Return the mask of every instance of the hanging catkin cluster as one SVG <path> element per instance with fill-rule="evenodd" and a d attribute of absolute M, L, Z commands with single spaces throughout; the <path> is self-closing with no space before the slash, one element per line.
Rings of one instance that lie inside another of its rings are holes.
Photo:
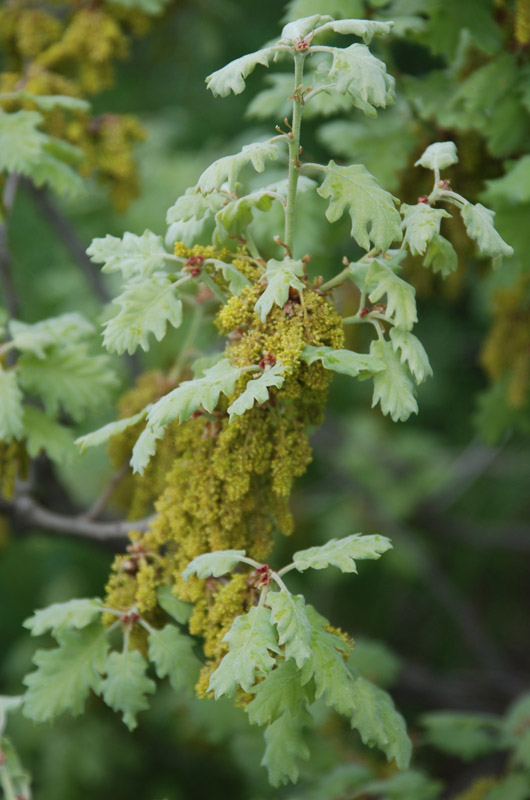
<path fill-rule="evenodd" d="M 344 341 L 341 320 L 329 301 L 316 290 L 305 291 L 303 307 L 296 291 L 282 308 L 275 306 L 263 323 L 253 309 L 264 285 L 258 282 L 230 299 L 217 315 L 216 325 L 227 338 L 225 354 L 236 367 L 281 362 L 290 371 L 281 389 L 271 389 L 269 402 L 256 406 L 230 423 L 226 410 L 232 399 L 224 399 L 210 416 L 199 412 L 181 425 L 170 424 L 147 473 L 135 484 L 134 503 L 140 490 L 146 499 L 149 485 L 160 485 L 159 462 L 166 468 L 171 452 L 173 461 L 166 475 L 166 486 L 156 503 L 157 515 L 148 532 L 141 537 L 134 534 L 126 555 L 117 557 L 109 584 L 106 603 L 115 608 L 129 608 L 134 602 L 143 616 L 156 612 L 156 592 L 159 585 L 170 584 L 179 598 L 194 604 L 189 631 L 203 638 L 206 661 L 197 689 L 204 694 L 210 675 L 228 648 L 222 640 L 236 616 L 248 610 L 256 600 L 255 577 L 248 572 L 237 572 L 228 578 L 182 581 L 181 573 L 189 562 L 200 554 L 223 549 L 244 549 L 249 556 L 263 562 L 272 548 L 272 532 L 292 533 L 293 523 L 288 504 L 294 478 L 303 474 L 312 458 L 307 429 L 320 423 L 331 375 L 319 364 L 307 365 L 299 358 L 306 344 L 340 347 Z M 122 411 L 130 415 L 145 404 L 148 381 L 153 389 L 157 380 L 150 376 L 142 378 L 134 404 L 130 392 Z M 133 428 L 113 440 L 111 447 L 116 462 L 129 452 L 139 432 Z M 234 396 L 238 396 L 249 379 L 248 373 L 237 385 Z M 249 277 L 253 268 L 246 264 Z"/>
<path fill-rule="evenodd" d="M 44 6 L 25 0 L 14 0 L 0 8 L 0 45 L 5 55 L 3 70 L 0 74 L 0 93 L 8 93 L 20 90 L 37 95 L 63 95 L 83 99 L 112 87 L 114 83 L 114 61 L 128 57 L 131 36 L 144 33 L 150 25 L 149 17 L 135 9 L 127 9 L 115 4 L 80 3 L 62 0 Z M 136 165 L 132 153 L 134 145 L 144 138 L 144 131 L 137 118 L 131 115 L 105 114 L 94 116 L 84 111 L 67 111 L 57 106 L 43 112 L 45 132 L 79 147 L 84 153 L 84 159 L 78 168 L 84 178 L 93 174 L 107 188 L 116 207 L 122 211 L 139 192 Z M 36 108 L 29 100 L 7 99 L 1 103 L 6 111 Z"/>

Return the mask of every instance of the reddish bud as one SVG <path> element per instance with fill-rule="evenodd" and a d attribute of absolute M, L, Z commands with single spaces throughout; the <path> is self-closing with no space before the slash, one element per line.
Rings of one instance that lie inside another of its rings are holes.
<path fill-rule="evenodd" d="M 386 311 L 386 305 L 381 303 L 374 305 L 372 310 L 375 312 L 384 314 Z"/>
<path fill-rule="evenodd" d="M 450 187 L 450 181 L 446 179 L 442 180 L 441 180 L 437 183 L 437 187 L 443 190 L 448 190 Z"/>
<path fill-rule="evenodd" d="M 362 318 L 366 317 L 370 312 L 370 309 L 366 307 L 363 307 L 359 313 L 359 316 Z"/>
<path fill-rule="evenodd" d="M 135 575 L 138 569 L 136 562 L 131 559 L 127 559 L 121 563 L 121 570 L 126 573 L 131 575 Z"/>
<path fill-rule="evenodd" d="M 126 624 L 130 621 L 130 617 L 129 614 L 125 613 L 120 616 L 120 621 L 122 624 Z"/>
<path fill-rule="evenodd" d="M 423 195 L 421 196 L 419 196 L 417 200 L 418 203 L 429 204 L 429 199 L 427 196 Z"/>
<path fill-rule="evenodd" d="M 263 371 L 267 365 L 272 366 L 276 365 L 276 359 L 274 355 L 270 352 L 266 351 L 264 355 L 259 362 L 259 366 Z"/>

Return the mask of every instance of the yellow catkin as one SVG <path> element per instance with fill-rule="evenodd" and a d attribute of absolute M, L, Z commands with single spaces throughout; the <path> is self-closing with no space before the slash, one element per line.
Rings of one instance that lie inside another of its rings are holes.
<path fill-rule="evenodd" d="M 170 584 L 178 597 L 194 605 L 189 632 L 203 639 L 206 662 L 196 689 L 200 696 L 206 692 L 210 673 L 226 651 L 225 635 L 236 616 L 247 611 L 257 600 L 255 572 L 246 567 L 217 579 L 183 581 L 182 572 L 191 560 L 202 553 L 223 549 L 244 549 L 250 557 L 264 562 L 272 547 L 274 532 L 292 533 L 293 521 L 287 504 L 294 478 L 303 474 L 312 458 L 307 429 L 321 421 L 331 375 L 318 364 L 308 366 L 299 358 L 306 344 L 341 347 L 343 343 L 342 321 L 328 300 L 315 291 L 306 291 L 304 309 L 296 297 L 281 308 L 275 306 L 263 323 L 254 311 L 254 304 L 265 287 L 259 281 L 229 300 L 217 315 L 216 324 L 228 338 L 225 355 L 235 366 L 264 365 L 281 361 L 288 375 L 281 389 L 271 388 L 268 401 L 229 422 L 226 407 L 243 391 L 250 376 L 248 372 L 238 381 L 233 398 L 221 399 L 212 418 L 198 413 L 182 424 L 169 426 L 154 458 L 155 465 L 163 452 L 171 451 L 173 460 L 166 477 L 166 484 L 157 501 L 155 521 L 140 540 L 135 534 L 127 555 L 117 557 L 105 600 L 111 607 L 129 607 L 134 601 L 143 615 L 157 614 L 156 589 L 160 584 Z M 153 381 L 163 379 L 143 378 L 135 389 L 124 398 L 119 410 L 126 417 L 151 400 Z M 175 253 L 185 259 L 219 257 L 219 252 L 207 247 L 189 247 L 177 242 Z M 115 437 L 112 447 L 120 458 L 129 452 L 138 430 Z M 254 269 L 254 281 L 261 274 L 259 267 L 240 253 L 236 255 L 250 274 Z"/>
<path fill-rule="evenodd" d="M 515 25 L 514 32 L 516 41 L 522 45 L 526 45 L 530 44 L 530 0 L 517 0 L 515 16 Z"/>
<path fill-rule="evenodd" d="M 38 95 L 63 95 L 81 98 L 113 87 L 115 60 L 127 58 L 130 47 L 130 36 L 144 33 L 150 24 L 147 16 L 136 10 L 107 5 L 103 8 L 98 4 L 80 4 L 59 0 L 43 9 L 32 8 L 25 0 L 13 0 L 0 9 L 0 42 L 4 55 L 4 71 L 0 73 L 0 92 L 11 92 L 23 86 L 28 93 Z M 81 148 L 85 156 L 77 167 L 83 177 L 92 176 L 107 189 L 117 210 L 124 210 L 139 192 L 137 168 L 133 155 L 134 146 L 146 136 L 137 118 L 130 115 L 104 114 L 97 116 L 81 111 L 67 111 L 57 107 L 44 111 L 29 100 L 11 100 L 2 101 L 1 107 L 7 111 L 15 111 L 20 108 L 39 110 L 43 117 L 42 130 Z"/>
<path fill-rule="evenodd" d="M 493 324 L 485 340 L 480 358 L 483 366 L 492 380 L 497 381 L 507 377 L 507 402 L 511 407 L 522 408 L 528 400 L 530 387 L 530 276 L 522 276 L 513 288 L 498 290 L 495 295 Z"/>

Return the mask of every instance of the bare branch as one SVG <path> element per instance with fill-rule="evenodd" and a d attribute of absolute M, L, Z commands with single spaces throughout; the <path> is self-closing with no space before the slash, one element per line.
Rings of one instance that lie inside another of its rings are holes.
<path fill-rule="evenodd" d="M 128 460 L 126 461 L 112 479 L 100 496 L 95 502 L 92 507 L 88 509 L 85 513 L 80 516 L 87 520 L 95 520 L 107 506 L 110 499 L 117 488 L 130 469 Z"/>
<path fill-rule="evenodd" d="M 50 532 L 64 534 L 101 541 L 121 539 L 126 539 L 131 530 L 143 532 L 148 528 L 154 517 L 133 521 L 116 521 L 108 522 L 91 520 L 81 515 L 63 515 L 40 506 L 29 494 L 21 493 L 11 501 L 0 498 L 0 511 L 8 514 L 15 523 L 22 524 L 26 528 L 36 528 Z"/>
<path fill-rule="evenodd" d="M 70 253 L 88 282 L 97 298 L 106 304 L 112 300 L 99 270 L 86 254 L 86 248 L 77 233 L 68 220 L 62 213 L 47 190 L 35 187 L 30 180 L 25 180 L 24 185 L 32 196 L 42 213 L 56 231 L 61 241 Z"/>

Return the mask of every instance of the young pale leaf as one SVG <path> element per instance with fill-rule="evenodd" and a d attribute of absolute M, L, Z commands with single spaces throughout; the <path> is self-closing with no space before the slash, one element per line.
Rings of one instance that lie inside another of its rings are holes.
<path fill-rule="evenodd" d="M 90 408 L 98 408 L 107 402 L 110 391 L 116 384 L 115 374 L 110 370 L 108 357 L 104 355 L 91 355 L 86 344 L 74 342 L 56 346 L 50 349 L 45 359 L 40 359 L 31 353 L 24 353 L 19 360 L 19 379 L 21 386 L 29 392 L 41 397 L 49 414 L 54 415 L 61 407 L 76 420 L 81 420 L 86 410 Z"/>
<path fill-rule="evenodd" d="M 330 91 L 349 94 L 354 104 L 369 116 L 376 116 L 378 107 L 384 107 L 395 101 L 394 78 L 386 73 L 386 64 L 375 57 L 365 45 L 355 44 L 343 49 L 333 48 L 333 60 L 331 68 L 322 85 L 324 88 L 329 86 Z M 315 89 L 320 88 L 317 81 Z"/>
<path fill-rule="evenodd" d="M 461 209 L 461 213 L 468 235 L 477 242 L 480 253 L 493 259 L 493 266 L 498 267 L 502 261 L 502 257 L 507 257 L 512 256 L 514 252 L 513 248 L 506 243 L 495 229 L 493 222 L 495 215 L 493 211 L 485 207 L 479 203 L 475 205 L 468 203 Z"/>
<path fill-rule="evenodd" d="M 276 631 L 271 622 L 271 611 L 263 606 L 253 606 L 247 614 L 236 617 L 230 630 L 222 641 L 228 641 L 230 649 L 210 678 L 209 691 L 214 691 L 216 700 L 223 695 L 231 696 L 239 684 L 248 693 L 255 683 L 257 676 L 263 677 L 271 671 L 276 662 L 269 652 L 280 653 L 277 641 Z"/>
<path fill-rule="evenodd" d="M 267 285 L 265 290 L 256 303 L 254 309 L 264 323 L 268 314 L 274 304 L 283 307 L 289 298 L 289 291 L 291 287 L 301 292 L 305 289 L 304 283 L 300 279 L 304 274 L 304 262 L 287 258 L 281 261 L 270 259 L 267 263 L 266 271 L 261 280 L 266 281 Z"/>
<path fill-rule="evenodd" d="M 418 408 L 414 393 L 414 387 L 409 372 L 401 363 L 390 342 L 377 340 L 372 342 L 370 351 L 373 356 L 385 362 L 387 370 L 374 374 L 374 389 L 372 407 L 380 403 L 383 414 L 390 415 L 394 422 L 405 421 L 413 413 L 418 413 Z"/>
<path fill-rule="evenodd" d="M 253 222 L 253 210 L 268 211 L 271 207 L 274 199 L 268 191 L 260 190 L 227 203 L 216 213 L 216 227 L 214 233 L 214 240 L 216 244 L 220 245 L 231 237 L 243 235 L 247 227 Z"/>
<path fill-rule="evenodd" d="M 362 164 L 345 167 L 338 166 L 332 159 L 326 168 L 325 180 L 317 191 L 324 198 L 330 198 L 330 202 L 326 215 L 330 222 L 337 221 L 348 207 L 352 222 L 351 235 L 363 249 L 370 250 L 372 241 L 374 246 L 382 251 L 386 251 L 393 241 L 400 241 L 402 237 L 400 216 L 395 206 L 395 198 L 379 186 L 375 179 Z"/>
<path fill-rule="evenodd" d="M 193 606 L 189 603 L 182 601 L 174 595 L 170 586 L 166 585 L 159 587 L 157 594 L 158 602 L 162 609 L 180 624 L 186 624 L 188 621 L 193 611 Z"/>
<path fill-rule="evenodd" d="M 41 155 L 43 147 L 47 137 L 37 127 L 43 120 L 42 116 L 36 111 L 21 110 L 13 113 L 0 112 L 0 171 L 12 172 L 29 175 Z"/>
<path fill-rule="evenodd" d="M 272 387 L 280 388 L 283 384 L 285 377 L 285 369 L 279 360 L 274 366 L 266 368 L 264 372 L 257 378 L 251 378 L 248 382 L 244 391 L 227 409 L 230 417 L 230 421 L 235 417 L 241 415 L 254 406 L 254 403 L 262 404 L 267 402 L 269 398 L 269 389 Z"/>
<path fill-rule="evenodd" d="M 278 787 L 289 782 L 296 782 L 299 775 L 298 761 L 302 759 L 306 761 L 309 757 L 309 750 L 304 740 L 299 720 L 292 717 L 286 713 L 270 724 L 265 731 L 266 748 L 261 764 L 267 768 L 270 782 L 273 787 Z"/>
<path fill-rule="evenodd" d="M 315 346 L 307 345 L 301 353 L 301 358 L 309 365 L 314 363 L 319 360 L 324 368 L 339 373 L 355 377 L 361 372 L 368 372 L 373 373 L 378 372 L 386 368 L 383 362 L 381 362 L 369 355 L 360 354 L 347 350 L 340 350 L 325 346 Z"/>
<path fill-rule="evenodd" d="M 364 10 L 363 0 L 326 0 L 326 8 L 331 16 L 335 19 L 343 18 L 348 19 L 362 17 Z M 322 0 L 290 0 L 287 5 L 286 12 L 282 21 L 291 21 L 317 14 L 322 7 Z"/>
<path fill-rule="evenodd" d="M 331 566 L 335 566 L 345 573 L 358 573 L 355 560 L 366 559 L 377 559 L 385 552 L 392 547 L 390 540 L 384 536 L 355 534 L 341 539 L 332 539 L 323 545 L 296 552 L 293 557 L 293 565 L 300 573 L 309 568 L 322 569 Z"/>
<path fill-rule="evenodd" d="M 227 200 L 226 194 L 220 194 L 214 191 L 205 196 L 195 187 L 191 187 L 186 190 L 185 194 L 179 197 L 176 201 L 173 206 L 168 209 L 166 217 L 166 221 L 168 225 L 180 222 L 187 222 L 191 220 L 200 221 L 216 213 L 226 204 Z"/>
<path fill-rule="evenodd" d="M 18 385 L 16 373 L 13 371 L 5 371 L 0 365 L 0 402 L 2 410 L 0 414 L 0 440 L 8 442 L 15 438 L 18 439 L 22 437 L 24 433 L 23 418 L 22 393 Z"/>
<path fill-rule="evenodd" d="M 124 723 L 132 732 L 137 726 L 136 715 L 150 706 L 146 695 L 155 692 L 155 683 L 146 676 L 148 664 L 139 651 L 135 650 L 130 650 L 123 652 L 112 652 L 106 661 L 104 668 L 106 677 L 101 686 L 102 695 L 106 704 L 114 710 L 122 713 Z"/>
<path fill-rule="evenodd" d="M 193 639 L 179 631 L 174 625 L 166 625 L 163 629 L 150 631 L 149 636 L 149 660 L 155 664 L 157 674 L 161 678 L 168 676 L 170 684 L 176 693 L 185 692 L 192 695 L 201 664 L 193 652 Z"/>
<path fill-rule="evenodd" d="M 402 227 L 405 231 L 404 243 L 408 245 L 410 252 L 414 255 L 423 255 L 425 252 L 429 243 L 433 237 L 439 233 L 442 218 L 452 217 L 446 210 L 434 208 L 425 203 L 418 203 L 415 205 L 402 204 L 401 211 L 403 217 Z"/>
<path fill-rule="evenodd" d="M 370 747 L 376 746 L 384 752 L 388 760 L 394 759 L 399 769 L 407 769 L 410 761 L 412 746 L 407 734 L 405 721 L 397 711 L 391 698 L 388 694 L 362 677 L 358 677 L 354 682 L 352 691 L 355 711 L 354 709 L 351 721 L 352 727 L 357 729 L 364 744 Z"/>
<path fill-rule="evenodd" d="M 392 263 L 378 258 L 371 261 L 367 275 L 368 284 L 375 287 L 369 292 L 369 300 L 373 303 L 378 303 L 386 293 L 386 315 L 394 318 L 395 324 L 409 331 L 417 321 L 417 314 L 414 287 L 396 275 L 392 267 Z"/>
<path fill-rule="evenodd" d="M 250 690 L 256 697 L 245 707 L 251 724 L 262 725 L 268 724 L 285 713 L 294 718 L 300 718 L 307 707 L 308 701 L 312 701 L 312 697 L 308 696 L 308 685 L 303 686 L 301 680 L 301 673 L 295 662 L 291 659 L 279 661 L 277 667 L 270 672 L 264 680 L 259 683 Z"/>
<path fill-rule="evenodd" d="M 156 272 L 148 277 L 133 279 L 126 284 L 123 292 L 112 303 L 121 308 L 117 314 L 104 324 L 105 330 L 103 340 L 105 347 L 110 351 L 122 354 L 126 349 L 131 355 L 139 345 L 146 352 L 149 348 L 149 334 L 153 334 L 158 342 L 165 336 L 167 323 L 178 329 L 182 321 L 182 301 L 176 297 L 172 282 L 166 273 Z"/>
<path fill-rule="evenodd" d="M 214 162 L 203 172 L 198 181 L 197 188 L 204 194 L 219 190 L 225 182 L 228 182 L 228 190 L 231 194 L 235 191 L 237 179 L 240 171 L 250 162 L 258 173 L 264 172 L 266 159 L 277 160 L 278 156 L 278 145 L 268 140 L 265 141 L 245 145 L 239 153 L 221 158 Z"/>
<path fill-rule="evenodd" d="M 369 45 L 375 35 L 386 35 L 391 32 L 393 23 L 375 21 L 360 19 L 344 19 L 342 20 L 332 20 L 319 27 L 317 33 L 319 34 L 326 31 L 332 31 L 336 33 L 347 35 L 353 35 L 362 38 L 365 45 Z"/>
<path fill-rule="evenodd" d="M 37 611 L 23 622 L 23 626 L 31 631 L 32 636 L 37 636 L 49 631 L 55 636 L 62 634 L 65 630 L 84 628 L 94 621 L 101 613 L 101 600 L 97 598 L 80 598 L 61 603 L 56 603 Z"/>
<path fill-rule="evenodd" d="M 83 452 L 88 448 L 98 446 L 106 442 L 111 438 L 121 433 L 129 427 L 134 426 L 146 416 L 153 405 L 149 404 L 143 410 L 132 416 L 112 422 L 95 431 L 78 438 L 75 442 L 81 452 Z"/>
<path fill-rule="evenodd" d="M 390 330 L 390 338 L 395 352 L 401 351 L 401 363 L 406 363 L 414 377 L 417 384 L 421 383 L 433 374 L 426 351 L 418 338 L 409 331 L 399 327 L 395 327 Z"/>
<path fill-rule="evenodd" d="M 444 278 L 456 270 L 458 266 L 458 258 L 455 250 L 451 242 L 439 234 L 435 234 L 429 242 L 425 256 L 424 262 L 424 266 L 432 269 L 434 273 L 440 272 Z"/>
<path fill-rule="evenodd" d="M 243 92 L 245 88 L 245 79 L 254 69 L 258 64 L 268 67 L 270 58 L 276 53 L 276 48 L 272 47 L 257 51 L 234 60 L 222 68 L 209 75 L 206 79 L 207 88 L 216 96 L 227 97 L 232 91 L 235 95 Z"/>
<path fill-rule="evenodd" d="M 46 349 L 64 340 L 71 342 L 78 341 L 95 332 L 94 326 L 80 314 L 76 312 L 71 312 L 56 317 L 52 317 L 33 324 L 28 324 L 14 319 L 10 321 L 8 327 L 14 347 L 21 352 L 31 352 L 41 359 L 46 357 Z"/>
<path fill-rule="evenodd" d="M 147 230 L 140 236 L 126 231 L 122 239 L 109 235 L 103 238 L 94 239 L 86 252 L 93 262 L 103 264 L 102 271 L 109 273 L 120 271 L 126 280 L 136 277 L 147 277 L 157 270 L 163 267 L 168 255 L 163 245 L 161 237 Z"/>
<path fill-rule="evenodd" d="M 298 42 L 314 32 L 313 31 L 332 19 L 329 15 L 314 14 L 302 17 L 286 24 L 282 30 L 281 39 L 280 41 L 291 44 Z"/>
<path fill-rule="evenodd" d="M 321 624 L 330 624 L 308 605 L 308 616 L 312 625 L 311 640 L 311 657 L 303 665 L 301 675 L 304 684 L 313 678 L 316 688 L 316 698 L 324 697 L 326 704 L 342 714 L 349 716 L 353 713 L 355 706 L 353 695 L 353 677 L 346 665 L 345 656 L 349 655 L 351 648 L 342 637 L 324 630 Z"/>
<path fill-rule="evenodd" d="M 219 577 L 231 571 L 240 561 L 246 555 L 246 551 L 242 550 L 223 550 L 200 555 L 193 559 L 188 565 L 181 575 L 185 581 L 194 574 L 200 578 Z"/>
<path fill-rule="evenodd" d="M 431 144 L 424 152 L 420 158 L 415 162 L 415 166 L 421 165 L 426 168 L 439 171 L 448 167 L 458 162 L 458 157 L 455 143 L 450 141 Z"/>
<path fill-rule="evenodd" d="M 135 444 L 131 461 L 134 471 L 141 473 L 155 451 L 157 439 L 162 438 L 167 425 L 178 417 L 182 423 L 202 406 L 210 413 L 214 411 L 221 393 L 227 396 L 232 394 L 241 370 L 232 366 L 228 359 L 224 358 L 210 368 L 205 370 L 203 377 L 183 382 L 177 387 L 154 404 L 148 413 L 147 425 Z"/>
<path fill-rule="evenodd" d="M 107 640 L 106 631 L 100 622 L 96 622 L 79 630 L 64 629 L 59 636 L 60 647 L 50 650 L 38 650 L 35 654 L 33 660 L 38 669 L 24 678 L 24 683 L 28 688 L 24 696 L 23 714 L 34 721 L 41 722 L 52 719 L 68 710 L 75 716 L 81 713 L 90 690 L 99 693 L 101 686 L 100 672 L 104 669 L 105 661 L 109 645 Z"/>
<path fill-rule="evenodd" d="M 311 627 L 306 614 L 305 600 L 301 594 L 296 596 L 286 591 L 274 591 L 267 594 L 267 603 L 272 611 L 272 621 L 277 625 L 280 645 L 285 645 L 285 659 L 294 659 L 299 669 L 311 656 L 310 640 L 311 636 Z"/>
<path fill-rule="evenodd" d="M 227 263 L 214 259 L 211 263 L 216 270 L 220 270 L 225 280 L 227 281 L 229 290 L 231 294 L 236 296 L 240 294 L 245 287 L 250 285 L 250 281 L 232 264 Z"/>

